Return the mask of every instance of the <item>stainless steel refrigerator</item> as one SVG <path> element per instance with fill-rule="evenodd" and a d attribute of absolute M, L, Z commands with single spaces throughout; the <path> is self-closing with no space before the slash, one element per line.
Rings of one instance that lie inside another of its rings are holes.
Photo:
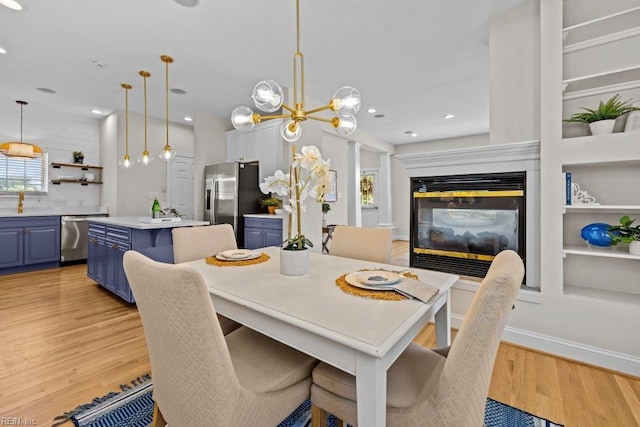
<path fill-rule="evenodd" d="M 220 224 L 227 223 L 233 226 L 239 248 L 244 247 L 244 214 L 259 212 L 259 199 L 266 196 L 259 191 L 259 170 L 258 163 L 245 163 L 233 162 L 206 166 L 205 171 L 205 185 L 204 220 L 214 224 Z"/>

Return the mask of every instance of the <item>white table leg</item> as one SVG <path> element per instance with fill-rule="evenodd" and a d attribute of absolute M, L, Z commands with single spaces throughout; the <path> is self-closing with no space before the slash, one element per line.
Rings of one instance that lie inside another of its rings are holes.
<path fill-rule="evenodd" d="M 451 304 L 451 290 L 448 290 L 445 303 L 435 315 L 436 337 L 436 343 L 439 348 L 446 347 L 451 344 L 451 334 L 450 330 L 451 324 L 450 325 L 451 312 L 450 308 Z"/>
<path fill-rule="evenodd" d="M 380 359 L 362 354 L 357 354 L 356 359 L 357 413 L 359 426 L 384 427 L 386 424 L 386 406 L 387 374 L 386 370 L 382 364 Z"/>

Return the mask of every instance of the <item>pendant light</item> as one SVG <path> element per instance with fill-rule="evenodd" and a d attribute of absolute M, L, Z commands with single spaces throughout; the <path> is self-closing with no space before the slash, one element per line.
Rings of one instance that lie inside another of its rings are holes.
<path fill-rule="evenodd" d="M 20 142 L 10 141 L 0 144 L 0 154 L 3 154 L 8 157 L 28 159 L 32 159 L 38 157 L 42 157 L 43 153 L 42 149 L 36 145 L 23 142 L 23 107 L 28 104 L 27 102 L 18 100 L 15 102 L 20 105 Z"/>
<path fill-rule="evenodd" d="M 347 136 L 355 131 L 357 124 L 354 115 L 360 110 L 361 100 L 358 90 L 348 85 L 337 90 L 327 105 L 309 110 L 305 109 L 304 78 L 304 57 L 300 49 L 300 33 L 299 0 L 296 0 L 296 16 L 297 50 L 293 57 L 293 105 L 289 106 L 283 103 L 284 96 L 282 87 L 276 82 L 271 80 L 260 81 L 254 88 L 252 97 L 257 108 L 268 113 L 273 113 L 281 108 L 287 110 L 287 114 L 261 115 L 252 111 L 249 107 L 241 106 L 233 110 L 231 120 L 234 127 L 241 131 L 249 131 L 257 124 L 263 121 L 281 118 L 288 119 L 281 125 L 281 134 L 284 139 L 291 142 L 297 140 L 301 135 L 301 122 L 310 119 L 330 123 L 339 134 Z M 329 109 L 337 113 L 338 117 L 328 118 L 318 117 L 313 114 Z"/>
<path fill-rule="evenodd" d="M 176 153 L 169 144 L 169 83 L 168 72 L 169 64 L 173 62 L 173 58 L 166 55 L 162 55 L 161 59 L 165 64 L 165 92 L 166 104 L 165 102 L 166 110 L 166 142 L 164 147 L 161 151 L 159 155 L 160 159 L 167 162 L 175 159 Z"/>
<path fill-rule="evenodd" d="M 145 166 L 150 164 L 154 158 L 150 154 L 147 148 L 147 139 L 148 141 L 147 132 L 147 78 L 151 76 L 150 72 L 144 71 L 139 71 L 139 75 L 143 77 L 144 85 L 144 149 L 138 157 L 138 163 L 139 163 Z"/>
<path fill-rule="evenodd" d="M 129 127 L 128 104 L 128 91 L 133 87 L 130 85 L 122 82 L 121 87 L 125 89 L 125 152 L 124 156 L 120 159 L 119 163 L 120 167 L 126 169 L 130 168 L 134 164 L 131 160 L 128 151 L 128 135 Z"/>

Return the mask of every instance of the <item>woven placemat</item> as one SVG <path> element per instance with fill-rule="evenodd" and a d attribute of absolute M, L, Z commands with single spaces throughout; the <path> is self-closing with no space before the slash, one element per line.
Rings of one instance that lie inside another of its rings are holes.
<path fill-rule="evenodd" d="M 408 299 L 404 296 L 394 291 L 372 291 L 350 285 L 345 279 L 348 274 L 344 274 L 336 279 L 336 284 L 343 292 L 354 295 L 375 299 L 390 300 L 394 300 L 398 301 Z M 401 276 L 419 280 L 418 276 L 409 272 L 401 272 Z M 389 271 L 391 270 L 376 269 L 380 271 Z"/>
<path fill-rule="evenodd" d="M 206 260 L 207 264 L 218 266 L 241 266 L 252 265 L 262 263 L 268 261 L 270 258 L 270 256 L 262 252 L 258 258 L 246 260 L 228 261 L 223 261 L 219 260 L 214 256 L 207 257 Z"/>

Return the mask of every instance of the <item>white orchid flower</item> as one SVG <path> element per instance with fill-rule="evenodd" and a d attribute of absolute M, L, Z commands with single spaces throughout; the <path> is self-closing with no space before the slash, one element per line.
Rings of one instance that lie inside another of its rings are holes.
<path fill-rule="evenodd" d="M 265 194 L 274 193 L 280 196 L 288 196 L 289 192 L 289 174 L 285 174 L 281 170 L 277 170 L 273 176 L 266 177 L 260 185 L 260 190 Z"/>

